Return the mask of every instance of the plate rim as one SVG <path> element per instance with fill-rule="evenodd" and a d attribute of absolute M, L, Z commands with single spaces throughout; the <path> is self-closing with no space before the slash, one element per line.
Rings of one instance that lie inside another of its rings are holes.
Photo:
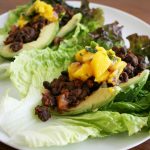
<path fill-rule="evenodd" d="M 103 7 L 104 9 L 107 8 L 105 9 L 110 9 L 116 12 L 120 12 L 121 14 L 126 15 L 126 16 L 134 19 L 135 20 L 136 20 L 149 28 L 150 28 L 150 24 L 149 24 L 145 21 L 140 18 L 122 10 L 111 6 L 105 5 L 100 3 L 90 2 L 90 6 L 93 5 L 93 6 L 95 5 L 97 7 Z M 144 138 L 144 139 L 139 142 L 135 142 L 134 144 L 130 144 L 130 145 L 123 148 L 122 150 L 129 149 L 139 145 L 150 139 L 150 134 L 149 136 Z M 7 143 L 7 142 L 0 139 L 0 142 L 12 148 L 17 149 L 21 147 L 19 145 L 15 145 L 12 143 Z M 66 2 L 70 4 L 73 3 L 79 5 L 80 3 L 80 1 L 76 1 L 72 0 L 74 1 L 72 1 L 70 0 Z M 8 11 L 1 14 L 0 13 L 0 17 L 5 17 L 6 15 L 6 18 L 8 14 L 10 10 Z M 26 150 L 29 148 L 27 147 L 25 147 L 20 149 L 24 150 Z M 3 133 L 0 129 L 0 134 Z M 37 149 L 36 147 L 35 150 Z M 17 146 L 19 147 L 16 147 Z"/>

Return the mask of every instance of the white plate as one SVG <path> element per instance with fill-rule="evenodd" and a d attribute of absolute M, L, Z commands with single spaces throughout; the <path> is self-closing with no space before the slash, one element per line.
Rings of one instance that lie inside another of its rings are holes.
<path fill-rule="evenodd" d="M 99 139 L 90 139 L 84 142 L 76 144 L 74 144 L 62 147 L 53 147 L 49 149 L 53 150 L 85 150 L 83 149 L 90 150 L 92 149 L 97 150 L 115 150 L 128 149 L 141 143 L 145 141 L 150 138 L 149 134 L 142 132 L 130 137 L 126 134 L 120 134 L 113 136 L 105 138 Z M 105 19 L 105 23 L 110 23 L 116 20 L 119 21 L 120 24 L 124 26 L 123 32 L 123 36 L 125 37 L 130 34 L 135 33 L 150 35 L 150 26 L 141 20 L 131 15 L 119 10 L 109 7 L 103 5 L 95 4 L 91 3 L 91 7 L 101 7 L 104 11 Z M 12 143 L 8 143 L 8 137 L 1 130 L 0 133 L 0 141 L 15 148 L 25 150 L 33 150 L 26 147 L 21 147 Z M 10 87 L 10 82 L 6 81 L 1 81 L 0 86 L 0 93 L 9 87 Z M 0 16 L 0 28 L 4 23 L 7 18 L 7 13 L 5 14 Z M 73 6 L 79 6 L 79 2 L 74 2 L 68 2 Z M 39 149 L 35 149 L 38 150 L 47 150 L 50 148 L 41 148 Z"/>

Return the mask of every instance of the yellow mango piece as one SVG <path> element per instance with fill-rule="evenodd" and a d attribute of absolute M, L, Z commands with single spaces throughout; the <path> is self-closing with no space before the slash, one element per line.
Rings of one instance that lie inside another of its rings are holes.
<path fill-rule="evenodd" d="M 75 57 L 76 59 L 76 61 L 83 62 L 83 63 L 88 61 L 92 60 L 92 59 L 94 55 L 94 53 L 91 53 L 87 51 L 84 49 L 76 53 Z"/>
<path fill-rule="evenodd" d="M 81 67 L 81 63 L 77 62 L 72 63 L 71 65 L 69 65 L 68 69 L 69 79 L 72 80 L 74 79 L 74 73 Z"/>
<path fill-rule="evenodd" d="M 110 72 L 108 70 L 98 78 L 95 78 L 95 81 L 99 83 L 106 81 L 107 81 L 108 78 L 110 74 Z"/>
<path fill-rule="evenodd" d="M 75 57 L 76 61 L 82 62 L 82 60 L 83 56 L 88 52 L 84 49 L 80 50 L 80 51 L 76 53 Z"/>
<path fill-rule="evenodd" d="M 17 25 L 21 28 L 26 24 L 29 22 L 26 20 L 25 19 L 23 16 L 20 16 L 19 21 L 18 19 Z"/>
<path fill-rule="evenodd" d="M 89 62 L 87 63 L 82 64 L 80 68 L 73 74 L 73 77 L 76 79 L 82 79 L 80 80 L 85 81 L 92 76 L 92 70 Z"/>
<path fill-rule="evenodd" d="M 114 65 L 109 68 L 109 70 L 114 71 L 118 69 L 124 69 L 126 67 L 127 63 L 123 61 L 117 61 Z"/>
<path fill-rule="evenodd" d="M 83 55 L 82 62 L 92 61 L 91 60 L 93 59 L 94 55 L 94 53 L 87 52 L 84 56 Z"/>
<path fill-rule="evenodd" d="M 91 66 L 93 70 L 93 74 L 97 80 L 98 78 L 99 80 L 100 76 L 102 76 L 104 74 L 111 64 L 112 62 L 109 58 L 107 54 L 108 53 L 106 53 L 102 51 L 99 51 L 96 53 L 95 54 L 92 61 L 91 62 Z"/>
<path fill-rule="evenodd" d="M 117 85 L 118 84 L 118 80 L 120 75 L 123 71 L 127 64 L 126 62 L 122 61 L 121 62 L 117 62 L 113 67 L 111 67 L 112 72 L 113 71 L 110 75 L 108 81 L 108 83 L 110 83 L 114 85 Z"/>

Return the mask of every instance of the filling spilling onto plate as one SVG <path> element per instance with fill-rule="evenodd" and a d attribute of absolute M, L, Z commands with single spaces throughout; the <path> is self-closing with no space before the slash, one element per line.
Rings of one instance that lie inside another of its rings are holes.
<path fill-rule="evenodd" d="M 10 49 L 11 47 L 12 51 L 16 52 L 23 48 L 23 44 L 26 43 L 28 43 L 37 40 L 37 39 L 39 36 L 42 28 L 49 24 L 58 20 L 58 15 L 52 6 L 42 1 L 38 0 L 36 0 L 36 1 L 27 11 L 27 12 L 21 15 L 17 23 L 17 25 L 12 26 L 11 30 L 6 40 L 4 41 L 5 45 L 9 45 L 10 43 Z"/>
<path fill-rule="evenodd" d="M 50 117 L 50 111 L 57 111 L 58 113 L 62 113 L 73 107 L 79 106 L 82 101 L 86 101 L 86 98 L 91 95 L 100 88 L 113 87 L 128 81 L 128 79 L 133 78 L 145 69 L 147 63 L 144 57 L 138 56 L 129 51 L 125 48 L 120 48 L 112 47 L 114 48 L 106 51 L 103 47 L 99 47 L 96 42 L 91 42 L 91 46 L 87 46 L 83 49 L 76 53 L 75 58 L 76 61 L 70 64 L 67 71 L 63 71 L 58 79 L 54 79 L 50 84 L 48 81 L 43 81 L 43 85 L 45 89 L 43 93 L 42 101 L 42 105 L 35 108 L 35 112 L 42 121 L 47 121 Z"/>

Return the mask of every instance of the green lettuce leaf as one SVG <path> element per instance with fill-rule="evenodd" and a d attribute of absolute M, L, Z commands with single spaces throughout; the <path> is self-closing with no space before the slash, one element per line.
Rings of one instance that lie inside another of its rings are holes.
<path fill-rule="evenodd" d="M 107 106 L 106 106 L 101 110 L 113 111 L 123 113 L 134 113 L 146 116 L 148 116 L 150 111 L 150 92 L 146 91 L 140 91 L 140 92 L 137 97 L 137 100 L 134 102 L 126 102 L 122 101 L 118 102 L 113 102 Z"/>
<path fill-rule="evenodd" d="M 147 123 L 148 117 L 139 117 L 124 113 L 125 114 L 121 114 L 117 112 L 105 111 L 98 111 L 96 112 L 83 114 L 81 115 L 70 117 L 65 118 L 64 121 L 65 122 L 76 125 L 88 126 L 89 127 L 91 126 L 97 128 L 99 131 L 99 136 L 102 137 L 108 136 L 111 135 L 118 133 L 124 132 L 128 131 L 128 134 L 131 135 L 141 130 L 141 125 L 147 126 Z"/>
<path fill-rule="evenodd" d="M 147 126 L 148 117 L 140 117 L 128 114 L 121 114 L 117 112 L 99 111 L 91 113 L 83 114 L 76 116 L 66 116 L 64 117 L 54 116 L 48 121 L 44 123 L 39 120 L 36 117 L 33 111 L 36 105 L 40 102 L 41 96 L 40 91 L 34 88 L 30 88 L 28 95 L 20 101 L 16 99 L 6 96 L 1 100 L 0 107 L 0 122 L 0 129 L 6 133 L 10 137 L 10 141 L 12 141 L 21 145 L 37 148 L 38 147 L 60 146 L 72 143 L 80 142 L 89 138 L 99 138 L 119 133 L 126 132 L 130 135 L 140 132 L 142 128 Z"/>
<path fill-rule="evenodd" d="M 0 56 L 0 80 L 2 80 L 8 78 L 10 74 L 9 75 L 10 61 L 5 59 Z M 0 38 L 0 44 L 1 44 L 1 38 Z M 1 36 L 0 36 L 1 37 Z"/>
<path fill-rule="evenodd" d="M 31 88 L 29 91 L 28 95 L 23 99 L 21 101 L 15 98 L 8 96 L 8 93 L 3 96 L 0 100 L 0 129 L 2 130 L 10 136 L 18 132 L 20 132 L 31 125 L 37 121 L 34 120 L 36 120 L 33 109 L 39 102 L 42 96 L 40 91 L 34 88 Z M 7 117 L 8 119 L 4 118 Z M 17 124 L 15 123 L 16 121 L 17 123 Z M 11 122 L 11 126 L 10 124 Z"/>
<path fill-rule="evenodd" d="M 71 61 L 72 60 L 74 55 L 74 51 L 71 51 L 69 48 L 65 51 L 54 51 L 49 48 L 45 49 L 40 51 L 36 50 L 26 52 L 26 51 L 21 53 L 20 55 L 16 57 L 15 61 L 11 64 L 10 71 L 11 76 L 10 77 L 14 84 L 21 94 L 23 96 L 25 96 L 27 94 L 30 87 L 31 86 L 33 86 L 39 89 L 43 88 L 42 87 L 42 84 L 44 80 L 50 81 L 56 78 L 60 75 L 61 71 L 66 70 L 68 65 Z"/>
<path fill-rule="evenodd" d="M 137 34 L 133 34 L 127 37 L 128 41 L 129 39 L 130 44 L 130 48 L 134 53 L 139 55 L 148 56 L 149 60 L 150 58 L 150 38 L 147 36 L 141 35 L 141 36 Z"/>
<path fill-rule="evenodd" d="M 148 79 L 145 85 L 144 86 L 144 90 L 146 90 L 150 92 L 150 74 L 148 78 Z"/>
<path fill-rule="evenodd" d="M 65 119 L 59 118 L 57 118 L 55 124 L 52 123 L 53 119 L 52 121 L 51 119 L 51 125 L 49 121 L 45 126 L 43 124 L 43 127 L 38 127 L 30 129 L 27 129 L 17 134 L 14 138 L 17 142 L 17 143 L 25 146 L 34 147 L 32 148 L 42 147 L 47 146 L 45 147 L 56 146 L 60 146 L 68 144 L 80 142 L 87 139 L 88 138 L 100 138 L 120 133 L 128 132 L 129 136 L 138 132 L 145 126 L 147 126 L 147 123 L 148 117 L 137 117 L 132 115 L 126 114 L 121 114 L 113 112 L 101 112 L 99 111 L 97 112 L 83 115 L 71 117 L 66 117 Z"/>

